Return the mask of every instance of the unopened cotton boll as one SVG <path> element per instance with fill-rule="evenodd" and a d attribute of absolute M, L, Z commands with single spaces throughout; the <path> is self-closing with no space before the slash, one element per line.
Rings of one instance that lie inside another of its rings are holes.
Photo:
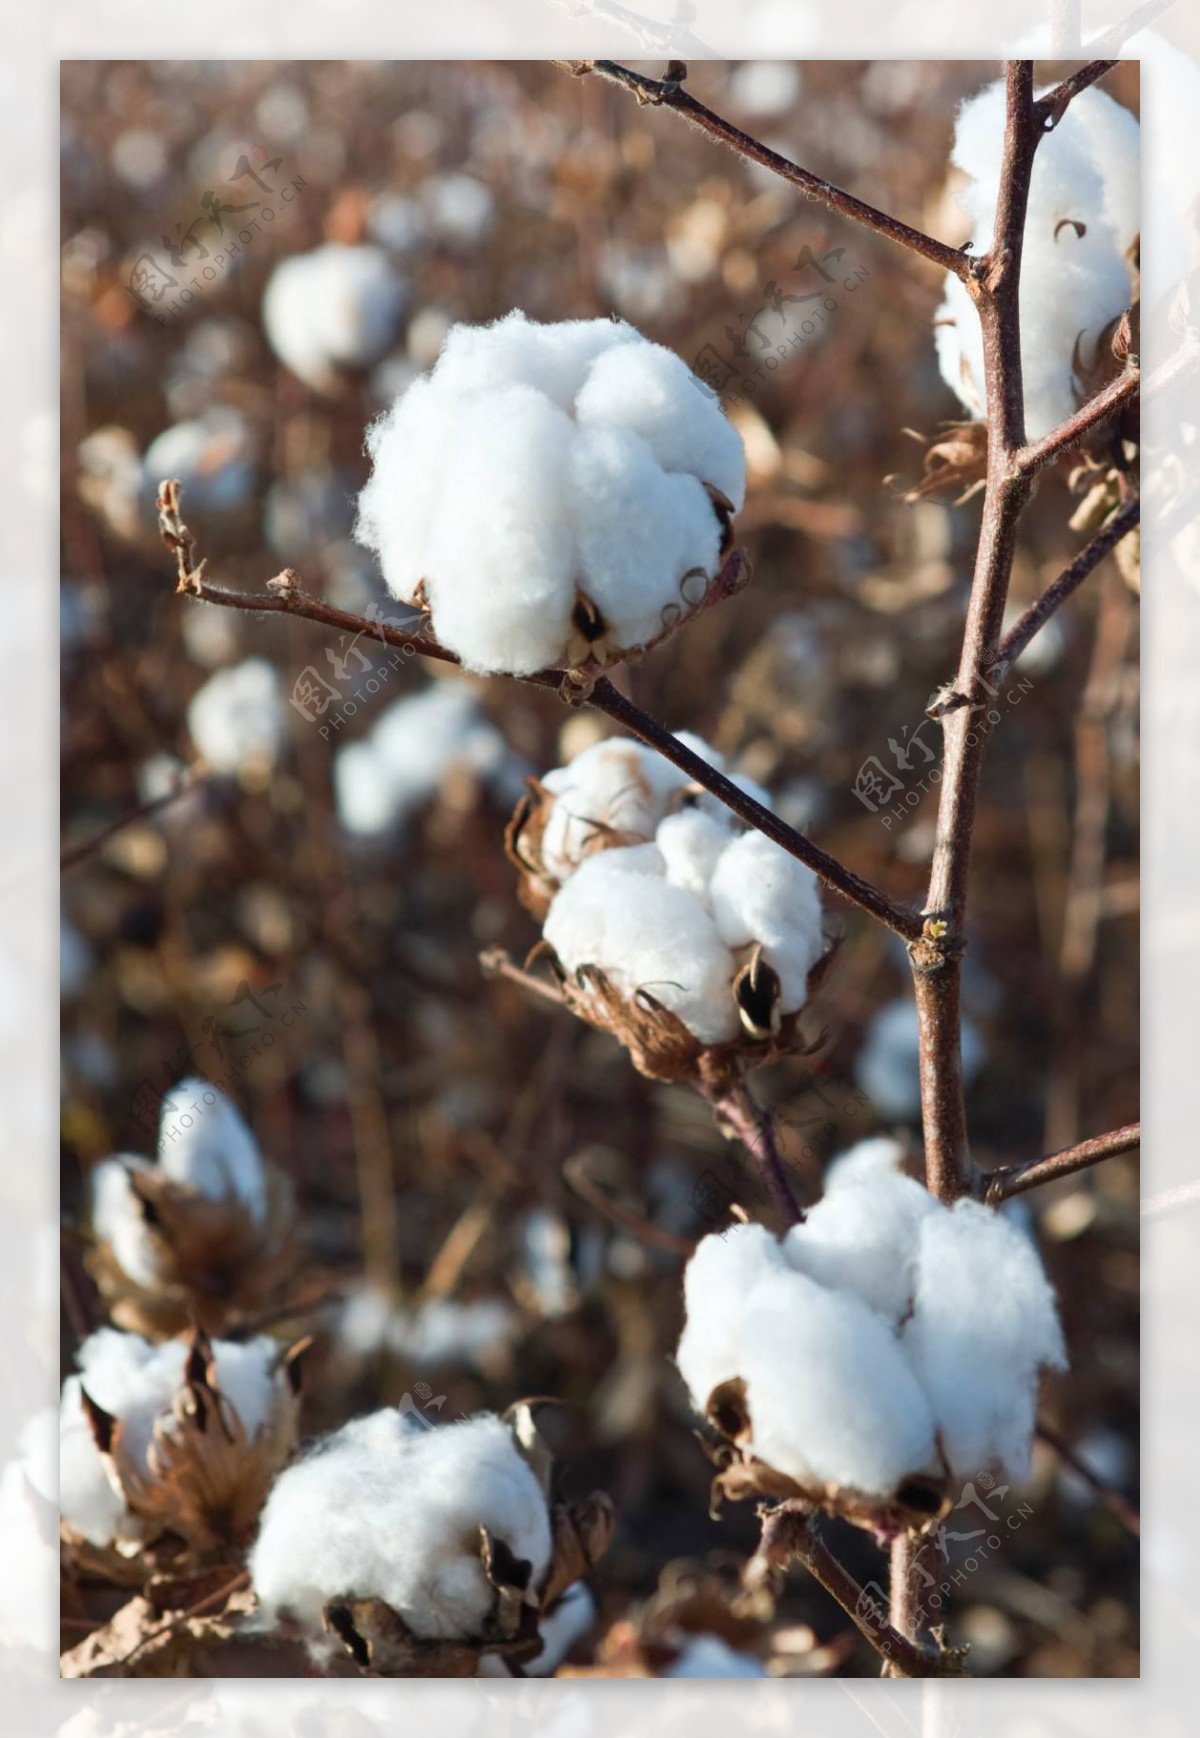
<path fill-rule="evenodd" d="M 1056 127 L 1041 137 L 1033 164 L 1023 242 L 1020 291 L 1022 369 L 1027 438 L 1039 439 L 1072 415 L 1079 401 L 1075 375 L 1076 359 L 1089 366 L 1102 330 L 1125 310 L 1134 292 L 1130 258 L 1139 228 L 1139 128 L 1135 117 L 1093 86 L 1077 95 Z M 971 179 L 957 197 L 971 220 L 977 252 L 992 245 L 1005 130 L 1003 85 L 996 83 L 965 104 L 959 114 L 952 162 Z M 975 417 L 985 413 L 982 335 L 978 317 L 962 281 L 950 274 L 934 337 L 942 376 Z"/>
<path fill-rule="evenodd" d="M 340 369 L 366 367 L 377 360 L 393 341 L 404 299 L 404 286 L 386 253 L 377 247 L 328 244 L 309 253 L 285 259 L 277 265 L 267 285 L 263 302 L 263 327 L 274 352 L 294 374 L 315 390 L 328 391 L 336 386 Z"/>
<path fill-rule="evenodd" d="M 399 1409 L 373 1413 L 322 1439 L 279 1477 L 269 1497 L 249 1563 L 253 1585 L 267 1622 L 288 1611 L 319 1636 L 322 1610 L 329 1601 L 350 1596 L 383 1600 L 419 1638 L 474 1640 L 492 1608 L 495 1592 L 486 1579 L 479 1554 L 481 1525 L 531 1567 L 531 1583 L 537 1586 L 550 1561 L 551 1531 L 547 1505 L 537 1481 L 501 1419 L 486 1413 L 452 1425 L 430 1427 Z"/>
<path fill-rule="evenodd" d="M 997 1462 L 1015 1479 L 1027 1474 L 1040 1369 L 1065 1369 L 1066 1357 L 1054 1296 L 1033 1243 L 1002 1216 L 976 1202 L 965 1200 L 922 1219 L 919 1231 L 914 1311 L 902 1334 L 916 1370 L 932 1401 L 944 1450 L 956 1476 L 970 1479 Z"/>
<path fill-rule="evenodd" d="M 284 735 L 285 716 L 279 676 L 274 664 L 256 656 L 215 673 L 194 695 L 188 707 L 188 727 L 197 749 L 213 773 L 228 776 L 275 763 Z"/>
<path fill-rule="evenodd" d="M 654 642 L 700 603 L 721 562 L 725 509 L 714 506 L 714 489 L 736 510 L 745 495 L 741 439 L 680 359 L 621 322 L 599 320 L 540 325 L 516 311 L 490 327 L 453 326 L 431 373 L 415 382 L 367 435 L 373 470 L 360 499 L 357 535 L 379 558 L 391 594 L 427 606 L 437 638 L 472 670 L 528 675 L 541 668 L 607 661 Z"/>

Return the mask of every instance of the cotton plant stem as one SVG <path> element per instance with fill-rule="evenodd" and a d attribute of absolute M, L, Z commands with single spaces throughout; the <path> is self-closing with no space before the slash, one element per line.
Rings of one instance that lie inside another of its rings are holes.
<path fill-rule="evenodd" d="M 60 873 L 71 869 L 97 852 L 112 838 L 127 827 L 149 818 L 173 804 L 203 781 L 206 775 L 202 764 L 182 771 L 170 790 L 133 808 L 79 843 L 62 848 L 60 859 Z"/>
<path fill-rule="evenodd" d="M 971 266 L 970 256 L 875 208 L 774 151 L 700 103 L 683 86 L 687 68 L 676 61 L 663 79 L 654 79 L 612 61 L 596 59 L 565 63 L 576 75 L 595 74 L 630 91 L 638 101 L 672 109 L 696 127 L 746 159 L 768 169 L 801 190 L 809 199 L 857 222 L 962 279 L 969 277 Z"/>
<path fill-rule="evenodd" d="M 1058 1432 L 1040 1421 L 1036 1427 L 1036 1433 L 1079 1478 L 1083 1480 L 1111 1512 L 1134 1537 L 1140 1538 L 1140 1515 L 1131 1503 L 1088 1464 Z"/>
<path fill-rule="evenodd" d="M 997 662 L 1008 667 L 1020 656 L 1041 628 L 1118 543 L 1138 525 L 1140 518 L 1140 496 L 1134 496 L 1122 506 L 1054 582 L 1025 610 L 1002 640 L 997 651 Z"/>
<path fill-rule="evenodd" d="M 1108 1158 L 1137 1150 L 1141 1144 L 1141 1126 L 1139 1121 L 1091 1138 L 1049 1155 L 995 1170 L 980 1180 L 984 1199 L 993 1206 L 1028 1190 L 1088 1168 Z"/>
<path fill-rule="evenodd" d="M 1041 128 L 1048 128 L 1058 124 L 1070 103 L 1075 97 L 1095 83 L 1120 63 L 1115 59 L 1094 59 L 1089 61 L 1034 102 L 1035 121 Z"/>
<path fill-rule="evenodd" d="M 621 693 L 607 677 L 599 677 L 582 696 L 585 703 L 607 715 L 675 765 L 742 819 L 813 870 L 824 883 L 909 941 L 920 935 L 921 921 L 916 912 L 861 877 L 762 806 Z M 163 539 L 177 558 L 177 592 L 201 602 L 253 612 L 280 613 L 298 617 L 459 667 L 456 656 L 426 634 L 381 620 L 358 616 L 309 595 L 292 569 L 270 580 L 264 593 L 243 593 L 209 583 L 204 561 L 194 562 L 195 540 L 181 519 L 178 480 L 170 479 L 160 484 L 159 509 Z M 566 675 L 562 670 L 542 670 L 519 679 L 561 695 Z"/>
<path fill-rule="evenodd" d="M 1026 444 L 1023 440 L 1010 456 L 1012 469 L 1018 477 L 1028 478 L 1066 454 L 1118 412 L 1136 401 L 1140 390 L 1140 368 L 1131 362 L 1120 374 L 1062 424 L 1037 440 Z"/>
<path fill-rule="evenodd" d="M 774 1120 L 770 1112 L 759 1106 L 743 1082 L 722 1094 L 705 1093 L 722 1125 L 739 1140 L 753 1158 L 777 1211 L 789 1226 L 803 1222 L 805 1215 L 795 1196 L 785 1163 L 779 1150 Z"/>

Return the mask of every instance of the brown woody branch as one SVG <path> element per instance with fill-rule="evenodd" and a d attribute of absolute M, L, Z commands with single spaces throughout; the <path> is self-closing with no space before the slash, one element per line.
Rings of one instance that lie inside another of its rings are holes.
<path fill-rule="evenodd" d="M 1071 450 L 1116 413 L 1136 400 L 1140 389 L 1140 369 L 1132 362 L 1127 368 L 1064 423 L 1036 441 L 1023 445 L 1012 456 L 1013 469 L 1019 477 L 1030 477 Z"/>
<path fill-rule="evenodd" d="M 787 1167 L 778 1146 L 774 1120 L 770 1112 L 759 1106 L 743 1082 L 725 1092 L 709 1099 L 720 1123 L 739 1140 L 754 1160 L 778 1212 L 788 1226 L 803 1222 L 805 1215 L 793 1191 Z"/>
<path fill-rule="evenodd" d="M 809 199 L 855 221 L 963 279 L 970 277 L 974 266 L 970 256 L 881 211 L 779 154 L 700 103 L 683 87 L 688 68 L 681 62 L 672 62 L 666 77 L 656 80 L 609 60 L 586 60 L 567 63 L 576 75 L 596 74 L 629 90 L 640 102 L 673 109 L 693 125 L 748 160 L 765 167 L 800 189 Z"/>
<path fill-rule="evenodd" d="M 1120 63 L 1116 60 L 1093 59 L 1034 101 L 1034 121 L 1044 131 L 1052 130 L 1060 122 L 1070 103 L 1080 92 L 1092 85 Z"/>
<path fill-rule="evenodd" d="M 1070 564 L 1022 614 L 1000 643 L 996 661 L 1008 667 L 1020 656 L 1041 628 L 1109 552 L 1139 523 L 1141 497 L 1135 496 L 1125 503 Z"/>
<path fill-rule="evenodd" d="M 994 1206 L 1020 1193 L 1087 1168 L 1110 1157 L 1136 1150 L 1141 1144 L 1140 1121 L 1089 1139 L 1050 1155 L 995 1170 L 981 1180 L 985 1201 Z"/>
<path fill-rule="evenodd" d="M 1089 1465 L 1058 1432 L 1040 1421 L 1036 1427 L 1036 1433 L 1058 1456 L 1099 1498 L 1109 1510 L 1134 1537 L 1140 1538 L 1140 1517 L 1137 1510 L 1128 1500 Z"/>
<path fill-rule="evenodd" d="M 585 703 L 607 715 L 679 768 L 742 819 L 813 870 L 824 883 L 910 941 L 921 933 L 921 919 L 915 912 L 852 871 L 773 814 L 690 749 L 651 716 L 626 699 L 606 677 L 600 677 L 583 696 Z M 214 586 L 207 581 L 204 561 L 194 561 L 195 539 L 181 519 L 178 479 L 162 481 L 158 499 L 160 529 L 165 543 L 176 556 L 179 593 L 218 606 L 301 617 L 344 632 L 372 637 L 397 648 L 457 666 L 456 656 L 427 635 L 382 620 L 360 617 L 309 595 L 290 568 L 268 582 L 264 593 L 241 593 Z M 568 678 L 562 670 L 543 670 L 518 679 L 562 695 Z"/>

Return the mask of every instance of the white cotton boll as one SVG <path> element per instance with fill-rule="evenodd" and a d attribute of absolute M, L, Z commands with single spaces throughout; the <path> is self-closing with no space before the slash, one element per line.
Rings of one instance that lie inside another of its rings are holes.
<path fill-rule="evenodd" d="M 260 1149 L 242 1116 L 220 1089 L 201 1079 L 190 1078 L 180 1082 L 165 1099 L 158 1132 L 158 1161 L 163 1174 L 215 1201 L 240 1201 L 259 1224 L 266 1217 L 266 1181 Z"/>
<path fill-rule="evenodd" d="M 789 1013 L 801 1007 L 806 999 L 808 976 L 823 951 L 820 896 L 816 877 L 810 869 L 757 831 L 737 836 L 724 851 L 712 875 L 710 894 L 715 923 L 722 940 L 733 950 L 761 942 L 765 959 L 780 976 L 782 1009 Z"/>
<path fill-rule="evenodd" d="M 279 752 L 284 734 L 285 716 L 278 672 L 273 664 L 256 656 L 230 668 L 219 670 L 195 693 L 188 707 L 188 727 L 197 749 L 213 773 L 230 777 L 255 765 L 272 765 Z"/>
<path fill-rule="evenodd" d="M 746 1301 L 737 1369 L 745 1381 L 755 1456 L 802 1483 L 829 1483 L 884 1497 L 893 1493 L 904 1478 L 936 1465 L 933 1421 L 928 1402 L 890 1327 L 868 1306 L 847 1292 L 829 1292 L 793 1270 L 763 1279 Z"/>
<path fill-rule="evenodd" d="M 735 1650 L 719 1637 L 709 1634 L 698 1634 L 690 1638 L 674 1662 L 663 1671 L 662 1676 L 668 1678 L 760 1678 L 768 1675 L 761 1661 Z"/>
<path fill-rule="evenodd" d="M 676 1362 L 697 1411 L 703 1413 L 713 1389 L 741 1373 L 742 1322 L 747 1298 L 759 1281 L 785 1268 L 784 1254 L 777 1239 L 761 1225 L 733 1224 L 727 1231 L 703 1237 L 688 1263 L 684 1278 L 685 1325 L 676 1351 Z"/>
<path fill-rule="evenodd" d="M 429 227 L 439 239 L 464 247 L 479 245 L 488 237 L 495 219 L 495 202 L 490 191 L 483 183 L 464 173 L 451 173 L 430 178 L 421 187 L 422 202 Z"/>
<path fill-rule="evenodd" d="M 551 1545 L 549 1515 L 540 1487 L 501 1420 L 487 1413 L 454 1425 L 429 1427 L 397 1410 L 358 1419 L 322 1441 L 279 1476 L 268 1499 L 250 1561 L 251 1578 L 267 1621 L 288 1610 L 318 1633 L 323 1605 L 339 1597 L 379 1598 L 394 1609 L 417 1637 L 470 1640 L 478 1634 L 495 1597 L 478 1557 L 480 1525 L 507 1544 L 518 1559 L 530 1562 L 535 1586 L 546 1571 Z"/>
<path fill-rule="evenodd" d="M 416 1368 L 468 1366 L 485 1367 L 512 1346 L 517 1320 L 514 1310 L 500 1298 L 485 1298 L 466 1302 L 447 1299 L 429 1299 L 413 1312 L 402 1312 L 393 1318 L 388 1337 L 389 1347 L 398 1357 L 409 1360 Z"/>
<path fill-rule="evenodd" d="M 377 553 L 390 594 L 410 604 L 425 573 L 428 536 L 449 475 L 458 403 L 439 397 L 430 379 L 417 379 L 367 433 L 367 448 L 373 462 L 371 475 L 359 498 L 359 511 L 355 529 L 357 541 Z"/>
<path fill-rule="evenodd" d="M 659 825 L 655 835 L 655 843 L 663 857 L 667 879 L 673 885 L 687 890 L 708 904 L 710 884 L 716 864 L 732 838 L 732 817 L 721 820 L 697 806 L 666 817 Z"/>
<path fill-rule="evenodd" d="M 387 255 L 377 247 L 328 244 L 309 253 L 285 259 L 277 265 L 267 285 L 263 301 L 263 326 L 273 351 L 297 377 L 316 390 L 329 390 L 336 382 L 338 369 L 365 367 L 377 360 L 393 341 L 404 298 L 404 286 Z"/>
<path fill-rule="evenodd" d="M 427 592 L 439 639 L 472 670 L 528 674 L 553 664 L 567 645 L 578 551 L 569 505 L 569 468 L 573 426 L 565 413 L 529 387 L 514 386 L 484 396 L 463 406 L 456 424 L 453 469 L 457 486 L 445 489 L 430 528 L 426 576 Z"/>
<path fill-rule="evenodd" d="M 541 844 L 542 861 L 551 875 L 563 881 L 577 868 L 598 828 L 651 838 L 670 804 L 686 786 L 687 776 L 647 746 L 627 738 L 605 739 L 582 751 L 565 766 L 547 773 L 541 783 L 555 798 L 548 814 Z M 687 745 L 697 748 L 694 738 Z"/>
<path fill-rule="evenodd" d="M 908 1121 L 920 1117 L 919 1052 L 919 1024 L 915 1005 L 910 998 L 898 998 L 881 1009 L 870 1021 L 855 1066 L 855 1079 L 867 1096 L 878 1118 Z M 978 1076 L 986 1056 L 985 1046 L 977 1028 L 964 1016 L 961 1027 L 961 1056 L 963 1079 L 968 1085 Z"/>
<path fill-rule="evenodd" d="M 588 593 L 619 645 L 638 645 L 651 643 L 680 614 L 701 600 L 709 577 L 719 567 L 720 528 L 709 497 L 696 476 L 664 472 L 646 442 L 630 430 L 601 426 L 581 429 L 572 450 L 572 480 L 579 533 L 579 556 L 588 578 Z"/>
<path fill-rule="evenodd" d="M 386 832 L 397 818 L 394 797 L 377 749 L 372 738 L 346 744 L 337 751 L 333 766 L 334 798 L 340 824 L 346 832 L 359 837 L 374 838 Z"/>
<path fill-rule="evenodd" d="M 743 63 L 730 74 L 728 88 L 731 104 L 744 115 L 757 118 L 784 114 L 799 97 L 801 86 L 801 69 L 791 60 L 751 60 Z"/>
<path fill-rule="evenodd" d="M 665 471 L 687 472 L 720 490 L 738 511 L 745 497 L 745 455 L 739 434 L 679 356 L 661 346 L 639 342 L 610 348 L 597 359 L 575 404 L 580 424 L 596 422 L 630 428 L 644 439 Z"/>
<path fill-rule="evenodd" d="M 677 1016 L 702 1044 L 724 1043 L 737 1035 L 738 1021 L 730 988 L 734 965 L 700 899 L 662 879 L 663 858 L 654 846 L 610 849 L 587 859 L 556 895 L 544 923 L 544 935 L 569 973 L 589 964 L 603 970 L 616 990 L 628 1000 L 644 990 Z"/>
<path fill-rule="evenodd" d="M 103 1161 L 95 1167 L 89 1179 L 91 1228 L 96 1239 L 107 1244 L 120 1267 L 135 1283 L 149 1290 L 155 1289 L 160 1279 L 158 1265 L 148 1232 L 143 1207 L 131 1184 L 131 1172 L 150 1169 L 145 1161 L 132 1155 L 120 1155 Z"/>
<path fill-rule="evenodd" d="M 783 1246 L 788 1262 L 824 1287 L 851 1292 L 896 1326 L 910 1308 L 916 1281 L 916 1256 L 919 1225 L 926 1215 L 937 1210 L 935 1200 L 922 1185 L 896 1171 L 899 1148 L 888 1140 L 862 1142 L 838 1160 L 827 1175 L 823 1198 L 808 1211 L 805 1221 L 788 1231 Z"/>
<path fill-rule="evenodd" d="M 510 385 L 527 385 L 544 394 L 565 411 L 571 410 L 592 366 L 601 354 L 623 343 L 645 343 L 635 329 L 624 322 L 608 319 L 577 320 L 543 324 L 530 320 L 520 309 L 487 326 L 454 325 L 446 336 L 433 378 L 441 391 L 469 395 Z"/>
<path fill-rule="evenodd" d="M 914 1314 L 903 1330 L 903 1342 L 931 1402 L 942 1444 L 955 1477 L 971 1479 L 997 1464 L 1015 1479 L 1027 1474 L 1040 1368 L 1063 1369 L 1067 1361 L 1054 1296 L 1036 1250 L 1028 1238 L 998 1214 L 976 1202 L 962 1200 L 951 1209 L 926 1216 L 920 1224 Z"/>

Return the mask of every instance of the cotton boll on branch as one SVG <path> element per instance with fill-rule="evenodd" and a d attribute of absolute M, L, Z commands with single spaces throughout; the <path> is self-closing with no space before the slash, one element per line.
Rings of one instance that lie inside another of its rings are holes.
<path fill-rule="evenodd" d="M 214 1201 L 239 1201 L 259 1224 L 266 1216 L 266 1181 L 260 1150 L 243 1117 L 220 1089 L 196 1077 L 181 1081 L 164 1101 L 158 1133 L 158 1155 L 161 1172 Z"/>
<path fill-rule="evenodd" d="M 188 726 L 197 749 L 210 769 L 218 775 L 257 777 L 270 769 L 277 757 L 284 737 L 285 717 L 280 680 L 276 667 L 264 659 L 255 657 L 216 672 L 194 695 L 188 707 Z"/>
<path fill-rule="evenodd" d="M 102 1161 L 90 1176 L 90 1218 L 93 1235 L 109 1247 L 121 1270 L 139 1285 L 149 1290 L 156 1286 L 161 1276 L 154 1245 L 147 1236 L 143 1203 L 133 1187 L 132 1176 L 138 1170 L 149 1170 L 146 1161 L 133 1155 L 122 1155 Z"/>
<path fill-rule="evenodd" d="M 546 774 L 541 783 L 554 799 L 548 810 L 540 847 L 543 867 L 555 880 L 563 881 L 577 868 L 593 844 L 606 838 L 634 836 L 644 841 L 653 838 L 657 827 L 686 785 L 686 776 L 660 755 L 637 741 L 608 738 L 586 749 L 567 764 Z"/>
<path fill-rule="evenodd" d="M 426 604 L 437 638 L 471 670 L 527 675 L 546 667 L 597 667 L 657 641 L 700 606 L 723 558 L 728 516 L 745 496 L 741 439 L 680 359 L 620 322 L 593 320 L 540 325 L 518 311 L 488 327 L 453 326 L 430 375 L 414 382 L 367 436 L 374 467 L 359 502 L 358 539 L 377 554 L 392 595 Z"/>
<path fill-rule="evenodd" d="M 283 260 L 275 267 L 263 297 L 263 324 L 268 340 L 279 359 L 306 384 L 320 392 L 336 391 L 342 369 L 367 367 L 378 359 L 394 340 L 406 290 L 387 255 L 379 247 L 332 244 Z"/>
<path fill-rule="evenodd" d="M 717 930 L 725 944 L 734 950 L 761 945 L 764 958 L 779 976 L 781 1008 L 785 1013 L 797 1010 L 805 1002 L 808 976 L 822 953 L 821 907 L 817 879 L 811 870 L 762 834 L 755 831 L 740 834 L 725 848 L 713 872 L 710 895 Z"/>
<path fill-rule="evenodd" d="M 703 1413 L 713 1389 L 741 1373 L 742 1318 L 747 1296 L 759 1281 L 784 1268 L 784 1255 L 777 1240 L 762 1226 L 735 1223 L 725 1233 L 706 1236 L 700 1241 L 686 1269 L 684 1278 L 685 1322 L 675 1359 L 697 1411 Z"/>

